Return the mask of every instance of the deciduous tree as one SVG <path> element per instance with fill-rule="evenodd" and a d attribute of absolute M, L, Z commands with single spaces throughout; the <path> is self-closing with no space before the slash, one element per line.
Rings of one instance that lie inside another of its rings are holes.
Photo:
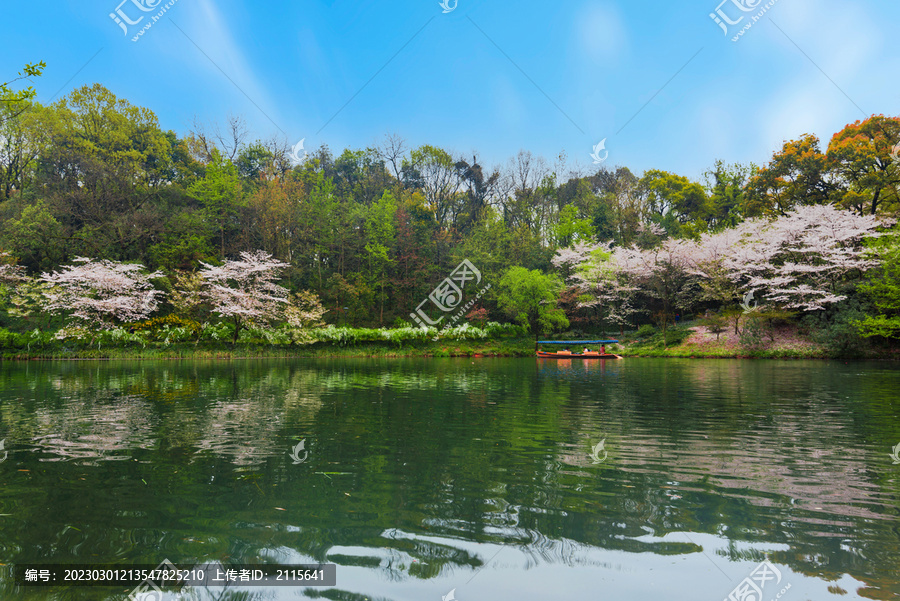
<path fill-rule="evenodd" d="M 46 285 L 43 290 L 44 309 L 52 313 L 65 313 L 87 326 L 103 329 L 110 329 L 118 322 L 131 322 L 146 318 L 155 311 L 163 292 L 154 288 L 150 280 L 162 276 L 161 272 L 145 273 L 145 266 L 138 264 L 128 264 L 107 260 L 95 260 L 78 256 L 75 260 L 76 265 L 65 266 L 61 271 L 41 274 L 40 281 Z"/>
<path fill-rule="evenodd" d="M 234 324 L 233 344 L 236 344 L 241 329 L 248 323 L 260 326 L 267 325 L 283 317 L 287 301 L 288 290 L 276 283 L 281 271 L 290 265 L 274 259 L 271 255 L 263 251 L 241 252 L 241 260 L 226 260 L 221 267 L 200 262 L 202 266 L 200 273 L 204 281 L 202 295 L 210 303 L 212 312 Z"/>
<path fill-rule="evenodd" d="M 563 328 L 568 326 L 569 322 L 563 311 L 556 306 L 560 294 L 564 288 L 563 284 L 556 276 L 543 274 L 537 270 L 530 270 L 520 267 L 511 267 L 500 280 L 498 300 L 500 308 L 516 321 L 527 326 L 537 339 L 540 334 L 552 328 Z"/>

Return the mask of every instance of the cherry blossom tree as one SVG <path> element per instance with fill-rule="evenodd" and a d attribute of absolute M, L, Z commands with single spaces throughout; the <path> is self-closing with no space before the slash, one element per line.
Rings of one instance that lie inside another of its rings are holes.
<path fill-rule="evenodd" d="M 241 260 L 226 260 L 222 266 L 215 266 L 201 262 L 202 268 L 199 273 L 203 279 L 202 296 L 210 303 L 212 312 L 234 324 L 233 345 L 237 342 L 240 331 L 247 324 L 262 326 L 283 318 L 288 299 L 288 290 L 276 283 L 281 271 L 290 265 L 275 259 L 265 251 L 241 252 Z"/>
<path fill-rule="evenodd" d="M 284 316 L 287 323 L 292 329 L 298 330 L 319 327 L 324 325 L 322 318 L 327 311 L 322 305 L 319 297 L 315 293 L 308 291 L 300 291 L 290 295 L 284 312 Z"/>
<path fill-rule="evenodd" d="M 732 276 L 746 290 L 761 291 L 764 299 L 783 309 L 806 311 L 817 311 L 846 298 L 845 292 L 868 270 L 878 265 L 877 260 L 867 256 L 862 244 L 864 238 L 878 236 L 878 228 L 889 223 L 872 215 L 861 215 L 827 205 L 802 206 L 770 223 L 752 222 L 745 231 L 745 243 L 737 246 L 736 252 L 728 261 Z"/>
<path fill-rule="evenodd" d="M 616 262 L 629 281 L 640 288 L 646 295 L 655 300 L 659 308 L 655 315 L 662 328 L 664 341 L 668 323 L 677 308 L 688 309 L 697 299 L 696 278 L 692 273 L 690 255 L 696 249 L 696 244 L 690 240 L 667 239 L 657 247 L 642 250 L 635 247 L 627 248 L 617 248 L 614 254 Z"/>
<path fill-rule="evenodd" d="M 43 309 L 51 313 L 65 313 L 87 326 L 102 329 L 112 329 L 117 322 L 129 322 L 146 318 L 157 308 L 159 299 L 164 293 L 153 288 L 150 280 L 162 276 L 161 272 L 144 273 L 146 268 L 140 264 L 126 264 L 109 260 L 96 260 L 78 256 L 75 260 L 76 265 L 65 266 L 61 271 L 41 274 L 39 281 L 44 285 L 41 290 Z"/>
<path fill-rule="evenodd" d="M 697 245 L 689 249 L 688 257 L 691 271 L 698 276 L 703 298 L 727 305 L 746 293 L 761 293 L 762 300 L 780 309 L 815 311 L 846 298 L 845 293 L 863 273 L 877 265 L 877 261 L 865 254 L 862 243 L 865 238 L 879 235 L 877 229 L 888 222 L 871 215 L 864 216 L 827 205 L 800 206 L 775 220 L 752 219 L 722 232 L 703 236 Z"/>
<path fill-rule="evenodd" d="M 28 279 L 26 275 L 24 266 L 18 265 L 13 257 L 7 252 L 0 252 L 0 284 L 15 284 L 24 281 Z"/>
<path fill-rule="evenodd" d="M 629 281 L 626 269 L 616 260 L 617 256 L 610 243 L 600 244 L 577 243 L 570 247 L 559 249 L 552 260 L 553 265 L 566 275 L 567 284 L 576 288 L 579 294 L 578 308 L 591 308 L 599 312 L 602 319 L 623 329 L 630 321 L 631 316 L 638 311 L 634 301 L 638 287 Z"/>
<path fill-rule="evenodd" d="M 607 319 L 622 324 L 635 310 L 635 300 L 640 294 L 658 304 L 657 316 L 664 331 L 674 308 L 687 309 L 699 302 L 715 302 L 726 308 L 733 307 L 739 299 L 752 292 L 769 313 L 817 311 L 845 299 L 849 291 L 867 271 L 878 265 L 877 258 L 867 255 L 863 247 L 864 239 L 880 235 L 877 230 L 890 222 L 871 215 L 864 216 L 828 205 L 800 206 L 773 220 L 759 218 L 746 221 L 734 228 L 702 236 L 699 241 L 667 239 L 647 248 L 581 244 L 559 250 L 552 262 L 584 296 L 580 306 L 596 306 L 607 313 Z M 736 331 L 743 312 L 737 308 L 733 312 Z"/>

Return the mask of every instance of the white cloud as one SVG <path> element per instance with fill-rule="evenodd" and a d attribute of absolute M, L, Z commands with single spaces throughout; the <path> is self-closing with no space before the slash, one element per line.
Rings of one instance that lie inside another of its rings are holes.
<path fill-rule="evenodd" d="M 185 29 L 193 41 L 208 57 L 201 55 L 196 59 L 197 63 L 204 66 L 210 74 L 212 79 L 218 78 L 222 81 L 217 91 L 229 98 L 235 99 L 235 112 L 247 116 L 253 121 L 258 121 L 256 114 L 260 109 L 266 114 L 259 116 L 271 125 L 266 115 L 276 123 L 271 128 L 280 127 L 280 121 L 267 89 L 257 77 L 255 71 L 239 43 L 233 37 L 220 11 L 211 0 L 197 0 L 195 5 L 201 13 L 191 27 Z"/>
<path fill-rule="evenodd" d="M 600 63 L 607 62 L 618 58 L 627 45 L 626 27 L 616 7 L 610 4 L 589 5 L 578 14 L 575 23 L 576 33 L 581 42 L 581 48 L 593 62 Z"/>

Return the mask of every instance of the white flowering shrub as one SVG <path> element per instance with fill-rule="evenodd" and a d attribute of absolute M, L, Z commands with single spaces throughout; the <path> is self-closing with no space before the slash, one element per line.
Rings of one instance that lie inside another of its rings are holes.
<path fill-rule="evenodd" d="M 126 264 L 108 260 L 96 260 L 80 257 L 75 259 L 76 264 L 64 267 L 61 271 L 43 274 L 39 279 L 45 285 L 41 290 L 43 309 L 54 314 L 64 313 L 77 322 L 79 326 L 102 330 L 115 328 L 116 322 L 131 322 L 146 318 L 156 309 L 163 292 L 154 289 L 150 279 L 163 276 L 160 272 L 144 273 L 145 267 L 139 264 Z"/>

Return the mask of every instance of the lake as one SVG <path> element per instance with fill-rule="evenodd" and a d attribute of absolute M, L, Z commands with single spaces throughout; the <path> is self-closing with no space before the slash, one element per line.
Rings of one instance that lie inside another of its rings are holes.
<path fill-rule="evenodd" d="M 900 369 L 893 364 L 789 361 L 635 359 L 600 361 L 472 358 L 462 359 L 2 362 L 0 371 L 0 565 L 0 599 L 126 599 L 131 587 L 17 587 L 11 577 L 12 564 L 259 564 L 336 563 L 336 586 L 195 588 L 164 593 L 160 599 L 324 599 L 389 601 L 562 600 L 806 601 L 900 598 L 900 466 L 890 456 L 900 439 Z"/>

